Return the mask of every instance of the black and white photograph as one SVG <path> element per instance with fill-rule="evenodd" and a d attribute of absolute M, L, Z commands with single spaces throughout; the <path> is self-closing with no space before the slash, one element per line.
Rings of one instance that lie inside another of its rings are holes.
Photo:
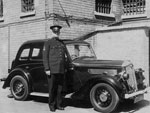
<path fill-rule="evenodd" d="M 0 0 L 0 113 L 68 113 L 150 113 L 150 0 Z"/>

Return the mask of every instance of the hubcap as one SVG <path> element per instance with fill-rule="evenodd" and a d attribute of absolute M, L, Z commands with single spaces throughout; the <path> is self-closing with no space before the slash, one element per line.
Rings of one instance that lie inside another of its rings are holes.
<path fill-rule="evenodd" d="M 22 96 L 24 93 L 24 86 L 22 82 L 20 81 L 15 81 L 13 91 L 14 89 L 14 94 L 17 96 Z"/>
<path fill-rule="evenodd" d="M 97 88 L 97 89 L 95 93 L 95 98 L 98 105 L 102 107 L 106 107 L 110 105 L 112 100 L 112 97 L 109 91 L 104 87 L 101 87 Z"/>
<path fill-rule="evenodd" d="M 102 102 L 106 102 L 108 98 L 108 92 L 102 92 L 99 97 Z"/>

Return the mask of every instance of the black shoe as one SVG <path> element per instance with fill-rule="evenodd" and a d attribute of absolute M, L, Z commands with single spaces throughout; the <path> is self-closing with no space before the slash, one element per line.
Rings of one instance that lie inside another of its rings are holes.
<path fill-rule="evenodd" d="M 64 110 L 64 107 L 58 106 L 57 109 L 60 110 Z"/>
<path fill-rule="evenodd" d="M 55 112 L 56 111 L 55 107 L 51 106 L 49 106 L 50 110 L 50 111 Z"/>
<path fill-rule="evenodd" d="M 13 98 L 13 96 L 14 95 L 10 94 L 6 96 L 9 98 Z"/>

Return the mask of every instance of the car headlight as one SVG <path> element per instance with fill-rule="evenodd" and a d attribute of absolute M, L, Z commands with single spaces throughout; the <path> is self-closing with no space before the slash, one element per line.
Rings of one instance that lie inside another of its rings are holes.
<path fill-rule="evenodd" d="M 124 80 L 128 80 L 129 78 L 129 74 L 128 74 L 124 71 L 123 71 L 119 73 Z"/>
<path fill-rule="evenodd" d="M 127 80 L 129 79 L 129 74 L 125 73 L 124 72 L 123 77 L 126 81 Z"/>

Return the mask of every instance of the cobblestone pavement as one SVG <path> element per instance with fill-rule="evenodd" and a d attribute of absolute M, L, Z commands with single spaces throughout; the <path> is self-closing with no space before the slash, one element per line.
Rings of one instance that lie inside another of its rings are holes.
<path fill-rule="evenodd" d="M 0 113 L 50 113 L 47 101 L 48 99 L 49 98 L 35 97 L 31 97 L 33 98 L 26 101 L 17 101 L 13 99 L 7 98 L 7 94 L 9 94 L 9 89 L 2 89 L 2 82 L 0 82 Z M 116 113 L 150 113 L 150 93 L 149 93 L 145 95 L 145 99 L 144 100 L 139 102 L 135 104 L 127 103 L 129 102 L 123 103 L 121 104 L 115 112 Z M 84 103 L 72 101 L 69 98 L 65 100 L 66 106 L 64 111 L 61 111 L 57 110 L 56 113 L 97 113 L 91 106 L 87 105 Z"/>

